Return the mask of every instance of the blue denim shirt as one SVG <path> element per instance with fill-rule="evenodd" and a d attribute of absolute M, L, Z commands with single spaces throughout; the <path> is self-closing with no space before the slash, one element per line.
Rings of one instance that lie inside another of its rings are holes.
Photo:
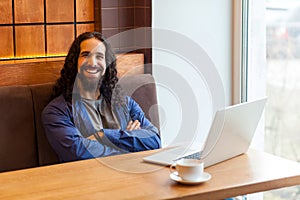
<path fill-rule="evenodd" d="M 50 144 L 58 155 L 61 162 L 71 161 L 91 158 L 115 155 L 124 153 L 155 149 L 160 148 L 161 144 L 160 137 L 158 133 L 158 129 L 147 119 L 139 105 L 130 97 L 126 96 L 123 104 L 113 106 L 113 111 L 120 124 L 121 129 L 103 129 L 104 135 L 102 141 L 99 141 L 87 139 L 87 137 L 95 132 L 85 108 L 80 100 L 73 102 L 73 105 L 65 100 L 64 96 L 61 95 L 50 102 L 45 108 L 42 113 L 42 119 L 46 135 Z M 126 130 L 127 125 L 130 120 L 139 120 L 141 129 L 129 131 Z"/>

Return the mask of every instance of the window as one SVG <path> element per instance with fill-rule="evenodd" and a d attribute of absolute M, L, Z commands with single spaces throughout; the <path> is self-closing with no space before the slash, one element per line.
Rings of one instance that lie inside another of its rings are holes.
<path fill-rule="evenodd" d="M 300 137 L 299 133 L 300 111 L 299 101 L 300 93 L 300 70 L 299 66 L 300 60 L 300 1 L 280 1 L 276 0 L 256 1 L 245 0 L 244 3 L 249 5 L 247 22 L 243 18 L 243 23 L 247 23 L 248 35 L 243 40 L 247 44 L 242 48 L 247 48 L 248 52 L 242 58 L 247 60 L 246 65 L 242 65 L 246 72 L 246 76 L 241 76 L 241 82 L 246 81 L 247 85 L 244 89 L 248 100 L 257 98 L 266 95 L 268 99 L 265 110 L 264 121 L 258 128 L 259 133 L 254 145 L 258 145 L 266 151 L 272 154 L 292 160 L 300 162 Z M 278 199 L 276 200 L 300 199 L 300 186 L 296 186 L 265 192 L 262 199 L 269 200 Z"/>

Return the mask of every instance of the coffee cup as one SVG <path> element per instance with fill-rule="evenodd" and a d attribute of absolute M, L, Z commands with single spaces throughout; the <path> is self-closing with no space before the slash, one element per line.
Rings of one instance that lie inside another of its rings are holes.
<path fill-rule="evenodd" d="M 196 181 L 200 178 L 202 177 L 204 170 L 204 164 L 201 160 L 193 159 L 180 159 L 171 165 L 170 168 L 171 173 L 172 173 L 178 176 L 182 179 L 188 181 Z"/>

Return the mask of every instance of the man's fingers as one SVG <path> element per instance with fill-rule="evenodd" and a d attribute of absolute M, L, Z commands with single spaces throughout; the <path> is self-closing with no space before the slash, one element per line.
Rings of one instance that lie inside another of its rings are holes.
<path fill-rule="evenodd" d="M 132 125 L 133 129 L 133 130 L 140 129 L 140 122 L 137 120 L 135 120 Z"/>
<path fill-rule="evenodd" d="M 140 122 L 137 120 L 136 120 L 132 122 L 132 121 L 133 120 L 129 121 L 127 126 L 126 129 L 130 131 L 140 129 Z"/>
<path fill-rule="evenodd" d="M 87 137 L 87 139 L 93 140 L 97 140 L 96 139 L 94 135 L 89 135 L 91 136 Z"/>
<path fill-rule="evenodd" d="M 128 123 L 128 124 L 126 128 L 128 130 L 130 130 L 133 122 L 132 121 L 131 119 Z"/>

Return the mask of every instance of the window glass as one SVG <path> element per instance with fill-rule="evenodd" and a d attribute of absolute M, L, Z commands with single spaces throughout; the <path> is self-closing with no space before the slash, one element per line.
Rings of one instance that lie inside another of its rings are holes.
<path fill-rule="evenodd" d="M 243 24 L 247 24 L 247 29 L 246 45 L 242 48 L 247 48 L 247 52 L 245 56 L 248 62 L 243 66 L 247 76 L 242 76 L 242 81 L 246 82 L 246 92 L 246 100 L 253 100 L 264 96 L 268 96 L 265 112 L 259 125 L 256 134 L 252 143 L 252 147 L 263 149 L 267 152 L 278 156 L 299 162 L 300 160 L 300 136 L 299 132 L 300 124 L 300 44 L 300 0 L 272 0 L 256 1 L 244 0 L 249 6 L 247 12 L 249 17 L 243 19 Z M 254 197 L 247 199 L 281 200 L 300 199 L 300 186 L 289 187 L 265 192 Z M 252 194 L 247 196 L 249 198 Z"/>
<path fill-rule="evenodd" d="M 265 151 L 281 157 L 282 157 L 300 162 L 300 136 L 299 132 L 300 124 L 300 62 L 300 1 L 284 1 L 268 0 L 266 3 L 266 78 L 266 93 L 268 97 L 268 102 L 266 107 L 265 124 Z M 264 193 L 264 199 L 269 200 L 274 199 L 279 200 L 300 199 L 300 186 L 285 188 Z"/>

